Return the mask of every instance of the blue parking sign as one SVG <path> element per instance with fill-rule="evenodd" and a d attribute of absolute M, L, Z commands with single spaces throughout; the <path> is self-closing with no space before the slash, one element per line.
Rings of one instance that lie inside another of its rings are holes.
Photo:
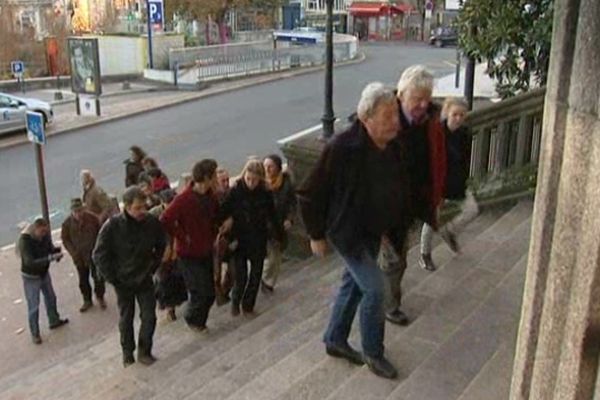
<path fill-rule="evenodd" d="M 20 76 L 23 74 L 24 70 L 24 63 L 21 61 L 12 61 L 11 64 L 11 72 L 16 76 Z"/>
<path fill-rule="evenodd" d="M 150 22 L 153 24 L 157 24 L 162 25 L 164 18 L 163 13 L 164 15 L 164 4 L 162 0 L 149 0 L 148 5 L 149 9 L 148 13 L 150 18 Z"/>
<path fill-rule="evenodd" d="M 27 111 L 26 119 L 26 123 L 28 139 L 32 142 L 42 145 L 46 143 L 46 139 L 44 129 L 44 119 L 42 114 L 35 112 Z"/>

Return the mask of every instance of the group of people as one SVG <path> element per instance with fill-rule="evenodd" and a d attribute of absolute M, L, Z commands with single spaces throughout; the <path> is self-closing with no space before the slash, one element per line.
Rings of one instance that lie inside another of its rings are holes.
<path fill-rule="evenodd" d="M 157 303 L 171 321 L 176 319 L 175 308 L 187 300 L 184 320 L 193 331 L 205 332 L 212 304 L 230 304 L 232 316 L 254 316 L 258 292 L 272 293 L 277 283 L 289 228 L 294 224 L 297 200 L 314 255 L 325 256 L 329 243 L 343 258 L 346 267 L 324 339 L 327 354 L 361 365 L 366 364 L 375 374 L 389 379 L 397 376 L 396 368 L 384 357 L 385 321 L 404 326 L 410 321 L 401 309 L 401 282 L 407 265 L 408 231 L 418 219 L 422 225 L 419 265 L 430 272 L 436 269 L 431 253 L 432 232 L 437 231 L 454 252 L 460 251 L 456 236 L 478 212 L 477 203 L 466 185 L 470 160 L 470 134 L 463 124 L 469 106 L 460 99 L 447 99 L 441 109 L 432 102 L 433 76 L 422 65 L 405 69 L 395 91 L 378 82 L 369 84 L 363 91 L 350 127 L 327 143 L 318 163 L 296 192 L 279 156 L 273 154 L 263 159 L 250 158 L 237 179 L 231 180 L 227 171 L 219 167 L 215 160 L 205 159 L 196 163 L 189 174 L 182 176 L 177 190 L 172 190 L 168 179 L 153 159 L 137 146 L 130 147 L 131 157 L 125 161 L 126 176 L 121 208 L 98 186 L 89 170 L 81 173 L 83 196 L 71 201 L 71 214 L 62 225 L 62 241 L 77 268 L 83 301 L 81 313 L 93 307 L 91 277 L 97 302 L 104 309 L 105 280 L 115 288 L 120 317 L 119 324 L 124 367 L 136 362 L 133 324 L 136 300 L 139 306 L 141 322 L 137 344 L 137 361 L 148 365 L 156 361 L 152 352 Z M 28 306 L 30 330 L 34 343 L 42 343 L 38 322 L 39 292 L 45 296 L 50 329 L 63 326 L 69 319 L 61 319 L 56 308 L 56 299 L 48 271 L 50 263 L 62 259 L 62 250 L 51 242 L 47 221 L 38 219 L 20 235 L 18 247 L 22 257 L 22 272 Z M 443 227 L 439 227 L 438 212 L 445 199 L 461 202 L 461 214 Z M 352 348 L 347 340 L 359 306 L 362 353 Z"/>
<path fill-rule="evenodd" d="M 190 174 L 183 174 L 178 191 L 171 189 L 168 179 L 155 162 L 136 146 L 130 148 L 131 157 L 125 162 L 126 188 L 122 198 L 122 211 L 97 183 L 89 170 L 81 171 L 83 196 L 71 200 L 71 212 L 62 225 L 61 238 L 77 269 L 83 302 L 79 312 L 86 312 L 94 306 L 92 291 L 101 309 L 106 309 L 105 281 L 114 286 L 120 315 L 119 324 L 124 366 L 135 363 L 134 353 L 137 346 L 137 360 L 144 364 L 153 364 L 152 341 L 157 320 L 156 305 L 165 310 L 165 320 L 176 320 L 175 308 L 188 300 L 184 317 L 188 326 L 199 333 L 206 330 L 210 311 L 215 301 L 220 305 L 231 303 L 231 315 L 254 316 L 258 292 L 273 293 L 279 274 L 288 231 L 293 224 L 296 206 L 295 189 L 280 157 L 274 154 L 261 159 L 250 157 L 238 179 L 231 180 L 228 172 L 211 159 L 202 160 L 194 165 Z M 27 296 L 30 319 L 30 331 L 35 344 L 42 343 L 38 324 L 39 292 L 45 294 L 51 329 L 68 323 L 68 319 L 59 319 L 56 307 L 56 299 L 48 271 L 50 262 L 62 259 L 61 249 L 52 244 L 46 220 L 38 219 L 21 235 L 18 248 L 22 257 L 22 270 L 26 293 L 35 291 L 29 281 L 38 281 L 38 298 Z M 133 326 L 136 300 L 139 306 L 141 323 L 136 347 Z M 31 266 L 37 263 L 44 264 L 34 271 Z M 157 179 L 168 184 L 159 186 Z"/>
<path fill-rule="evenodd" d="M 425 67 L 418 65 L 407 68 L 402 74 L 395 91 L 378 82 L 367 85 L 362 93 L 352 125 L 329 142 L 310 176 L 298 189 L 300 211 L 310 239 L 313 253 L 322 257 L 330 243 L 344 260 L 345 269 L 324 340 L 327 354 L 361 365 L 366 364 L 376 375 L 391 379 L 397 377 L 397 370 L 384 356 L 385 321 L 400 325 L 408 325 L 409 319 L 400 309 L 402 297 L 401 284 L 407 264 L 408 233 L 416 220 L 422 223 L 419 265 L 426 270 L 435 272 L 436 266 L 431 254 L 432 235 L 435 230 L 455 253 L 461 251 L 456 237 L 468 221 L 478 214 L 478 206 L 466 185 L 469 174 L 471 136 L 463 125 L 468 106 L 462 99 L 448 98 L 441 109 L 432 102 L 433 76 Z M 461 213 L 443 227 L 439 227 L 438 212 L 445 200 L 460 202 Z M 360 313 L 359 325 L 361 333 L 362 353 L 351 347 L 348 339 L 356 312 Z"/>

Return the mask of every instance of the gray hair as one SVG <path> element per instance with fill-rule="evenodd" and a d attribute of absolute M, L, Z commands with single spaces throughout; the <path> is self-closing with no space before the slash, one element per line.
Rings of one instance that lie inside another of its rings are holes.
<path fill-rule="evenodd" d="M 383 103 L 395 102 L 396 98 L 392 89 L 388 88 L 381 82 L 371 82 L 363 89 L 360 100 L 357 107 L 357 114 L 359 119 L 363 120 L 373 116 L 377 108 Z"/>
<path fill-rule="evenodd" d="M 399 96 L 408 89 L 423 89 L 431 91 L 433 90 L 434 78 L 431 72 L 423 65 L 415 65 L 404 70 L 397 84 L 397 92 Z"/>
<path fill-rule="evenodd" d="M 147 196 L 142 190 L 142 189 L 137 186 L 131 186 L 126 189 L 123 195 L 123 202 L 125 206 L 130 206 L 137 200 L 144 202 L 147 200 Z"/>

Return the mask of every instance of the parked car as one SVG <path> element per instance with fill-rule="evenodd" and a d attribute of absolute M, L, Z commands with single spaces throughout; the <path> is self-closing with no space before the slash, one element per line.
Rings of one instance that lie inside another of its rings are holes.
<path fill-rule="evenodd" d="M 52 122 L 54 117 L 52 107 L 49 103 L 39 100 L 31 98 L 23 98 L 0 92 L 0 135 L 25 129 L 26 119 L 26 111 L 33 111 L 38 112 L 43 115 L 45 126 Z"/>
<path fill-rule="evenodd" d="M 457 33 L 455 29 L 450 27 L 440 27 L 431 31 L 431 35 L 429 41 L 430 45 L 434 45 L 441 48 L 450 45 L 456 45 L 458 41 L 458 37 Z"/>

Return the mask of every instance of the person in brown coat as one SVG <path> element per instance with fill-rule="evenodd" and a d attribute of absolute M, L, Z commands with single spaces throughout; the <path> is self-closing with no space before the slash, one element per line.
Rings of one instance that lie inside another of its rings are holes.
<path fill-rule="evenodd" d="M 83 304 L 80 309 L 80 312 L 85 312 L 93 306 L 92 297 L 92 289 L 89 280 L 91 274 L 94 284 L 94 292 L 101 308 L 106 310 L 106 303 L 104 299 L 105 289 L 105 284 L 103 279 L 92 262 L 92 253 L 100 227 L 100 223 L 97 217 L 84 209 L 83 203 L 80 198 L 71 199 L 71 215 L 62 223 L 61 238 L 64 246 L 72 258 L 77 269 L 79 280 L 79 286 L 83 299 Z"/>
<path fill-rule="evenodd" d="M 82 199 L 85 209 L 95 215 L 99 220 L 102 225 L 115 211 L 114 203 L 104 190 L 96 184 L 95 178 L 94 178 L 90 170 L 81 170 L 81 180 L 83 191 Z"/>

